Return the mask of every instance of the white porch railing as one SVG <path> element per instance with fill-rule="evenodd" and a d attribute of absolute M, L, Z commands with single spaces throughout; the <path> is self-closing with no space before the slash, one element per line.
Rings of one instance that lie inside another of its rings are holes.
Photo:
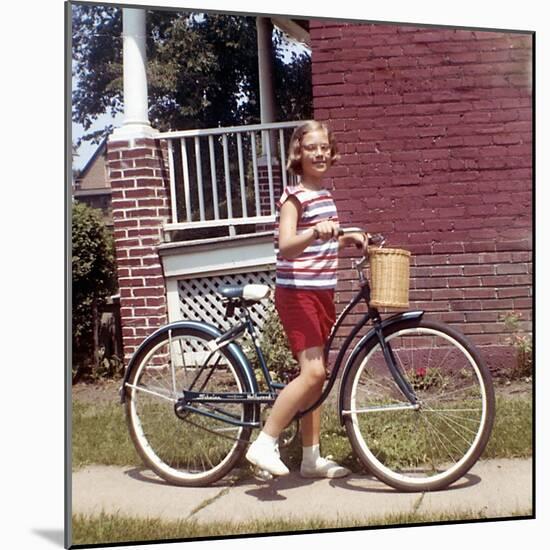
<path fill-rule="evenodd" d="M 219 227 L 227 227 L 230 235 L 235 235 L 235 226 L 273 223 L 275 216 L 275 203 L 282 187 L 288 185 L 290 176 L 286 172 L 286 152 L 291 132 L 301 121 L 244 126 L 180 131 L 162 133 L 158 137 L 168 140 L 171 202 L 171 222 L 165 225 L 165 231 Z"/>

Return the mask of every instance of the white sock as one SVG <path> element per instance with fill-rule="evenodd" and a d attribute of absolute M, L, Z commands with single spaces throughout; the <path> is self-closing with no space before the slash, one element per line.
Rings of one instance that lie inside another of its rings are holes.
<path fill-rule="evenodd" d="M 319 444 L 311 446 L 306 446 L 302 447 L 302 463 L 314 466 L 320 457 L 320 448 Z"/>
<path fill-rule="evenodd" d="M 257 438 L 255 442 L 259 445 L 264 445 L 274 449 L 277 447 L 278 441 L 278 437 L 273 437 L 262 431 L 261 431 Z"/>

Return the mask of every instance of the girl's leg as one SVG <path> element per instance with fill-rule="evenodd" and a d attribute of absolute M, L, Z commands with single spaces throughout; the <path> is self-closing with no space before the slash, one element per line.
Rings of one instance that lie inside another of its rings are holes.
<path fill-rule="evenodd" d="M 247 454 L 247 459 L 262 468 L 267 470 L 276 475 L 286 475 L 289 471 L 278 456 L 275 448 L 278 436 L 281 432 L 292 420 L 298 411 L 307 409 L 320 397 L 326 377 L 323 349 L 319 347 L 307 349 L 299 353 L 297 358 L 300 366 L 300 374 L 281 392 L 273 406 L 271 413 L 259 437 L 251 446 Z M 320 457 L 319 450 L 319 443 L 321 408 L 319 407 L 301 418 L 303 454 L 301 473 L 304 477 L 326 477 L 331 478 L 342 477 L 349 474 L 349 470 L 340 466 L 334 462 Z"/>
<path fill-rule="evenodd" d="M 320 478 L 337 478 L 346 476 L 351 472 L 330 459 L 328 460 L 320 456 L 320 444 L 321 405 L 301 418 L 300 422 L 301 426 L 302 446 L 302 460 L 300 472 L 302 476 L 307 477 Z M 320 393 L 315 399 L 316 401 Z M 310 405 L 314 402 L 313 400 Z"/>
<path fill-rule="evenodd" d="M 310 348 L 298 354 L 298 360 L 300 367 L 300 374 L 284 388 L 277 398 L 262 431 L 256 440 L 250 447 L 246 455 L 248 460 L 262 469 L 266 470 L 275 475 L 284 475 L 288 473 L 288 469 L 280 459 L 276 449 L 277 439 L 282 430 L 290 423 L 299 410 L 304 410 L 316 401 L 320 394 L 326 377 L 324 365 L 322 348 Z M 317 442 L 319 429 L 317 426 Z"/>
<path fill-rule="evenodd" d="M 299 352 L 297 357 L 300 368 L 300 374 L 284 388 L 278 397 L 265 424 L 263 431 L 273 437 L 277 437 L 281 432 L 292 420 L 298 411 L 306 409 L 317 400 L 321 393 L 326 377 L 322 348 L 316 347 Z M 309 430 L 315 430 L 314 423 L 306 421 Z M 317 441 L 319 432 L 319 422 L 317 422 Z M 303 418 L 310 417 L 310 413 Z"/>
<path fill-rule="evenodd" d="M 303 447 L 308 447 L 316 445 L 319 445 L 320 435 L 321 405 L 319 407 L 305 415 L 300 419 L 301 435 L 302 443 Z"/>

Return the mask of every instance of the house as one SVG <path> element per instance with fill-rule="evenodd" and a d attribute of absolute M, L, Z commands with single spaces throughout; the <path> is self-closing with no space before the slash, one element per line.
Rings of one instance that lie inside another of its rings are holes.
<path fill-rule="evenodd" d="M 409 249 L 413 255 L 411 274 L 411 304 L 464 331 L 483 350 L 491 369 L 503 368 L 515 361 L 503 318 L 511 312 L 524 315 L 520 330 L 530 330 L 532 303 L 532 85 L 531 80 L 532 34 L 321 20 L 312 20 L 300 26 L 311 46 L 314 117 L 329 122 L 341 147 L 341 159 L 330 175 L 342 223 L 386 234 L 391 246 Z M 265 56 L 260 54 L 262 124 L 251 127 L 212 129 L 158 134 L 148 124 L 146 114 L 146 85 L 138 79 L 127 101 L 132 120 L 144 120 L 115 131 L 108 143 L 108 167 L 112 190 L 114 229 L 118 260 L 124 344 L 127 359 L 147 334 L 165 322 L 191 315 L 216 321 L 224 319 L 213 292 L 219 284 L 251 280 L 269 282 L 274 262 L 271 231 L 277 189 L 285 183 L 285 132 L 300 121 L 277 125 L 269 117 L 269 72 Z M 175 231 L 227 226 L 229 235 L 183 242 L 173 239 Z M 336 296 L 341 309 L 354 290 L 349 258 L 344 258 Z M 124 9 L 126 23 L 139 26 L 140 10 Z M 264 17 L 258 17 L 259 51 L 266 36 Z M 126 71 L 144 63 L 143 53 L 127 61 Z"/>
<path fill-rule="evenodd" d="M 107 168 L 106 155 L 107 157 L 107 138 L 105 138 L 99 143 L 97 148 L 86 164 L 74 179 L 73 194 L 74 199 L 86 204 L 91 207 L 102 210 L 104 220 L 107 226 L 113 227 L 111 197 L 111 186 Z"/>

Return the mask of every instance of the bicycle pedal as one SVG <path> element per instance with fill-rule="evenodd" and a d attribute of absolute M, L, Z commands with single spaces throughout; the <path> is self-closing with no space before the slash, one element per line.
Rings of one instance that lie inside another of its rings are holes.
<path fill-rule="evenodd" d="M 263 481 L 268 481 L 272 480 L 274 476 L 269 472 L 266 470 L 259 468 L 255 468 L 254 471 L 254 476 L 258 478 Z"/>

